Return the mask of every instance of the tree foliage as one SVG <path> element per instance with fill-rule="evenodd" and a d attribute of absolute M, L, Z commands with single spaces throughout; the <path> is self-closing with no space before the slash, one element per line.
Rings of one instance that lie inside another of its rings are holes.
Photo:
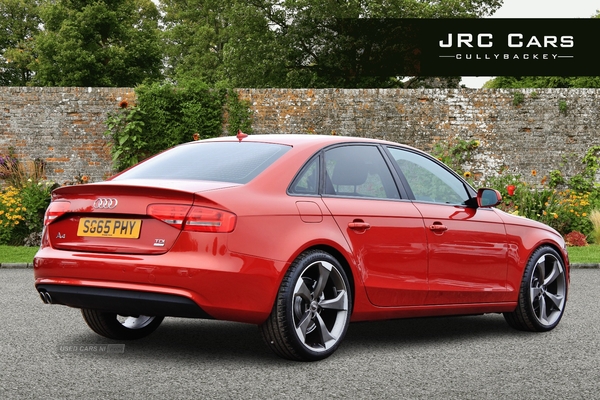
<path fill-rule="evenodd" d="M 41 16 L 44 23 L 44 30 L 39 33 L 35 39 L 35 50 L 38 56 L 37 61 L 32 67 L 35 73 L 34 83 L 44 86 L 134 86 L 148 79 L 158 79 L 161 75 L 160 71 L 162 59 L 158 28 L 159 16 L 158 10 L 151 0 L 97 0 L 93 2 L 82 0 L 57 0 L 45 2 L 41 9 Z"/>
<path fill-rule="evenodd" d="M 167 22 L 165 36 L 169 51 L 170 76 L 176 80 L 191 76 L 201 77 L 211 84 L 225 84 L 237 87 L 378 87 L 405 86 L 397 77 L 374 77 L 361 68 L 371 49 L 365 47 L 365 43 L 345 34 L 347 27 L 343 19 L 372 18 L 414 18 L 477 17 L 489 15 L 501 6 L 503 0 L 474 0 L 465 2 L 452 0 L 424 1 L 414 0 L 245 0 L 165 0 L 162 8 Z M 415 87 L 423 80 L 416 79 L 409 82 Z"/>
<path fill-rule="evenodd" d="M 40 19 L 37 0 L 0 0 L 0 86 L 24 86 L 31 80 L 32 74 L 30 66 L 35 60 L 33 53 L 33 38 L 39 31 Z"/>
<path fill-rule="evenodd" d="M 551 76 L 530 76 L 520 77 L 500 76 L 492 79 L 484 84 L 484 88 L 558 88 L 600 88 L 600 77 L 573 77 Z"/>

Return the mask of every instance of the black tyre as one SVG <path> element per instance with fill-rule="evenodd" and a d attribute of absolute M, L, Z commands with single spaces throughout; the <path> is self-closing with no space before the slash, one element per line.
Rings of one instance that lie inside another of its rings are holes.
<path fill-rule="evenodd" d="M 157 329 L 165 317 L 159 316 L 121 316 L 115 313 L 110 313 L 87 309 L 82 309 L 81 311 L 84 319 L 88 326 L 95 332 L 100 335 L 111 339 L 122 340 L 133 340 L 142 338 L 149 335 Z"/>
<path fill-rule="evenodd" d="M 302 361 L 314 361 L 324 359 L 336 351 L 344 337 L 349 326 L 352 297 L 349 282 L 345 272 L 337 260 L 328 253 L 318 250 L 303 252 L 292 264 L 283 280 L 271 314 L 267 320 L 260 327 L 261 334 L 269 347 L 279 356 L 288 359 Z"/>
<path fill-rule="evenodd" d="M 504 317 L 510 326 L 518 330 L 539 332 L 548 331 L 556 327 L 562 317 L 566 303 L 567 295 L 567 281 L 565 268 L 561 257 L 554 249 L 546 246 L 537 249 L 532 255 L 528 261 L 520 288 L 517 308 L 512 313 L 504 313 Z"/>

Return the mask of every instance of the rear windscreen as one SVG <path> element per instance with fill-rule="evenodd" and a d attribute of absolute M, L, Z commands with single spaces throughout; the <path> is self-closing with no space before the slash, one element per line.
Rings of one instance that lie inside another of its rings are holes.
<path fill-rule="evenodd" d="M 138 165 L 118 176 L 113 180 L 132 179 L 175 179 L 216 181 L 246 184 L 259 174 L 292 147 L 276 144 L 249 142 L 198 142 L 176 147 L 166 151 L 149 160 Z"/>

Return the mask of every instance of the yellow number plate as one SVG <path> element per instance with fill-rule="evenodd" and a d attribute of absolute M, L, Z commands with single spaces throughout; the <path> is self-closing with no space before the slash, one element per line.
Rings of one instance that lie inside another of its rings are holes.
<path fill-rule="evenodd" d="M 79 222 L 77 235 L 84 237 L 101 237 L 124 238 L 139 238 L 142 220 L 124 219 L 113 219 L 91 218 L 81 218 Z"/>

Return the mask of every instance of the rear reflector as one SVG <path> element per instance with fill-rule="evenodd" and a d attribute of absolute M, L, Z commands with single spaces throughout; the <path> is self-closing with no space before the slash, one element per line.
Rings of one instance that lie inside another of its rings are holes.
<path fill-rule="evenodd" d="M 44 220 L 44 226 L 49 225 L 52 221 L 68 212 L 70 208 L 70 202 L 66 201 L 62 201 L 57 201 L 51 202 L 45 213 Z"/>
<path fill-rule="evenodd" d="M 182 229 L 186 231 L 227 233 L 233 231 L 236 221 L 236 215 L 226 211 L 205 207 L 194 207 L 182 205 L 160 204 L 154 204 L 147 207 L 147 214 L 168 224 L 178 229 Z"/>

